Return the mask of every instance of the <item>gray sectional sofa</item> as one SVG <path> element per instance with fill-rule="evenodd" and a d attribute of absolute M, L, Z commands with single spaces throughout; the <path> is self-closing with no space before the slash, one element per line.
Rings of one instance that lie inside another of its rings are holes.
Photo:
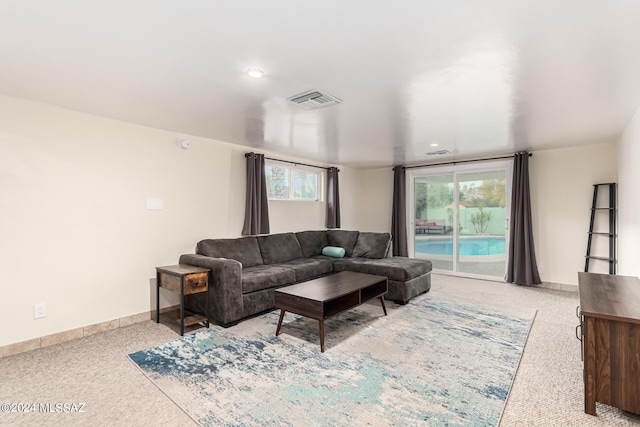
<path fill-rule="evenodd" d="M 210 318 L 225 327 L 235 324 L 242 319 L 274 308 L 274 289 L 342 271 L 351 271 L 379 275 L 388 277 L 389 290 L 385 298 L 403 304 L 419 294 L 429 291 L 431 284 L 430 275 L 432 266 L 430 261 L 388 256 L 392 239 L 389 233 L 382 233 L 336 230 L 319 230 L 227 239 L 206 239 L 197 243 L 196 254 L 185 254 L 180 257 L 179 263 L 208 268 L 212 271 L 210 290 Z M 206 303 L 206 294 L 200 293 L 188 296 L 185 300 L 186 308 L 203 314 Z M 345 256 L 341 258 L 322 255 L 323 248 L 328 246 L 345 248 Z"/>

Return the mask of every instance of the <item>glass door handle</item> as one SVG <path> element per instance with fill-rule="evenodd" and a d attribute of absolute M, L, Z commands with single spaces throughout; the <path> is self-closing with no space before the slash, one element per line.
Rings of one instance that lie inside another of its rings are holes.
<path fill-rule="evenodd" d="M 505 218 L 504 222 L 504 226 L 505 230 L 508 230 L 509 228 L 509 218 Z"/>

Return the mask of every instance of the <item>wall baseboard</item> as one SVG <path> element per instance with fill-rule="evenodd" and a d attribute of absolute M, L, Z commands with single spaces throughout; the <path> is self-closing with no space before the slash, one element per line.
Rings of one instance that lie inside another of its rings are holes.
<path fill-rule="evenodd" d="M 150 320 L 155 320 L 156 311 L 152 310 L 103 322 L 36 338 L 16 343 L 0 346 L 0 358 L 7 357 L 34 350 L 93 335 L 99 333 L 132 325 L 138 323 Z M 161 308 L 160 312 L 163 313 L 179 309 L 179 305 Z"/>
<path fill-rule="evenodd" d="M 559 283 L 549 282 L 544 282 L 540 285 L 538 285 L 538 287 L 547 289 L 551 289 L 564 291 L 571 292 L 578 292 L 578 285 L 570 284 Z"/>

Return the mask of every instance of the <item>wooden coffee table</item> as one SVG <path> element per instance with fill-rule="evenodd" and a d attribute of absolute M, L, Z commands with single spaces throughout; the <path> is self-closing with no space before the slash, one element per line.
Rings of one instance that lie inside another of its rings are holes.
<path fill-rule="evenodd" d="M 318 320 L 319 324 L 321 352 L 325 352 L 324 341 L 324 321 L 328 318 L 350 309 L 379 296 L 385 316 L 387 313 L 383 297 L 388 290 L 388 281 L 387 277 L 351 272 L 341 272 L 302 283 L 281 288 L 275 290 L 275 307 L 281 309 L 276 335 L 279 335 L 284 315 L 288 311 L 307 317 Z"/>

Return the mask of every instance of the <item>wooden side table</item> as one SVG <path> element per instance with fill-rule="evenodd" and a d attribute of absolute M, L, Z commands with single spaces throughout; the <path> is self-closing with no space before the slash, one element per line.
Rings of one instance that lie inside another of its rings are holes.
<path fill-rule="evenodd" d="M 156 322 L 159 323 L 160 315 L 160 287 L 171 291 L 180 293 L 180 335 L 184 336 L 184 325 L 190 326 L 199 323 L 204 322 L 206 327 L 209 328 L 209 285 L 210 269 L 181 264 L 161 267 L 156 267 L 157 299 L 156 297 Z M 197 314 L 190 313 L 185 320 L 184 299 L 185 295 L 197 294 L 195 293 L 207 292 L 206 301 L 205 316 Z"/>

